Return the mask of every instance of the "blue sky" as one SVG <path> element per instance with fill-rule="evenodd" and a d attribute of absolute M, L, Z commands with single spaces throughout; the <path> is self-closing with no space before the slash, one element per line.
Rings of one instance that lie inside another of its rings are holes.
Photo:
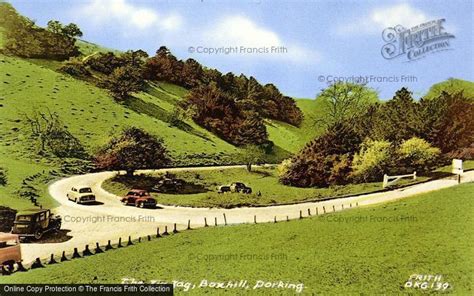
<path fill-rule="evenodd" d="M 223 73 L 230 71 L 254 76 L 262 83 L 274 83 L 288 96 L 313 98 L 336 77 L 347 79 L 360 76 L 371 76 L 369 86 L 378 90 L 381 98 L 391 98 L 396 90 L 405 85 L 418 97 L 427 91 L 431 85 L 451 77 L 473 81 L 473 5 L 471 0 L 435 1 L 281 1 L 277 0 L 215 1 L 204 0 L 176 1 L 94 0 L 68 1 L 39 1 L 13 0 L 12 4 L 23 14 L 44 26 L 49 19 L 57 19 L 64 23 L 76 22 L 84 33 L 83 39 L 109 47 L 122 50 L 131 49 L 143 49 L 152 54 L 162 45 L 166 45 L 179 59 L 194 58 L 206 66 L 219 69 Z M 382 32 L 385 28 L 400 25 L 407 28 L 441 18 L 446 19 L 444 26 L 446 32 L 455 35 L 449 41 L 449 50 L 431 53 L 416 61 L 407 62 L 406 55 L 388 60 L 382 57 L 381 48 L 386 43 L 382 38 Z M 241 51 L 266 48 L 270 51 L 272 46 L 286 48 L 279 53 L 246 53 Z M 218 53 L 210 54 L 205 52 L 217 48 L 236 47 L 237 51 L 228 54 Z M 383 82 L 376 82 L 380 79 L 391 80 Z M 190 46 L 194 48 L 194 53 L 189 51 Z M 405 81 L 392 82 L 396 79 Z"/>

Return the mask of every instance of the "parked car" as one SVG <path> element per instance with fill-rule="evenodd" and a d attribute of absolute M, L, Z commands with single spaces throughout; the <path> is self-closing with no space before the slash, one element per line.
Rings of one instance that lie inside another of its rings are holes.
<path fill-rule="evenodd" d="M 169 178 L 165 178 L 161 180 L 156 184 L 156 185 L 152 187 L 151 191 L 156 192 L 176 192 L 182 189 L 185 184 L 185 181 L 180 179 Z"/>
<path fill-rule="evenodd" d="M 126 196 L 121 199 L 121 202 L 126 205 L 131 205 L 142 208 L 148 207 L 152 208 L 156 207 L 156 201 L 148 192 L 148 191 L 140 189 L 132 189 L 132 190 L 128 192 Z"/>
<path fill-rule="evenodd" d="M 68 191 L 67 196 L 68 199 L 75 202 L 75 203 L 82 204 L 94 203 L 96 202 L 96 198 L 91 188 L 89 187 L 81 186 L 77 186 L 79 187 L 73 187 Z"/>
<path fill-rule="evenodd" d="M 231 192 L 241 193 L 248 194 L 252 193 L 252 189 L 251 188 L 246 186 L 244 183 L 239 182 L 235 182 L 231 184 L 230 187 Z"/>
<path fill-rule="evenodd" d="M 21 253 L 21 248 L 20 243 L 19 236 L 15 234 L 5 233 L 0 233 L 0 266 L 8 266 L 12 270 L 15 263 L 21 262 L 22 258 Z"/>
<path fill-rule="evenodd" d="M 216 191 L 220 194 L 232 191 L 230 190 L 230 186 L 228 185 L 222 185 L 218 187 L 218 191 Z"/>
<path fill-rule="evenodd" d="M 62 222 L 62 218 L 58 215 L 53 215 L 49 209 L 34 209 L 30 210 L 22 211 L 17 213 L 12 231 L 13 234 L 17 234 L 21 238 L 34 238 L 36 241 L 42 238 L 44 234 L 53 231 L 59 231 L 61 227 Z"/>
<path fill-rule="evenodd" d="M 223 185 L 218 187 L 218 193 L 232 192 L 233 193 L 241 193 L 248 194 L 252 193 L 252 189 L 244 184 L 245 183 L 237 182 L 233 182 L 235 183 L 231 183 L 231 185 Z"/>

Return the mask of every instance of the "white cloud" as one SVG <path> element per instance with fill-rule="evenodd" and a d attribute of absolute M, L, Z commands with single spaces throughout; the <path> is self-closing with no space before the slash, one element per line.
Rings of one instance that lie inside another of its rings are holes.
<path fill-rule="evenodd" d="M 420 10 L 413 7 L 406 3 L 401 3 L 395 5 L 383 7 L 378 7 L 373 9 L 366 15 L 354 20 L 349 20 L 348 23 L 343 24 L 338 27 L 337 32 L 342 35 L 358 33 L 380 33 L 384 28 L 400 25 L 406 28 L 409 28 L 430 20 L 433 19 Z"/>
<path fill-rule="evenodd" d="M 128 2 L 125 0 L 93 0 L 83 4 L 78 8 L 76 10 L 80 18 L 86 17 L 97 24 L 101 23 L 104 24 L 109 22 L 112 20 L 132 29 L 136 29 L 140 30 L 151 29 L 167 30 L 170 31 L 179 29 L 182 25 L 183 21 L 181 16 L 175 13 L 167 14 L 163 14 L 149 8 L 137 6 Z"/>
<path fill-rule="evenodd" d="M 321 56 L 316 51 L 308 49 L 300 45 L 290 41 L 283 40 L 278 34 L 271 30 L 256 23 L 247 17 L 238 15 L 232 15 L 221 19 L 211 26 L 204 30 L 200 37 L 201 42 L 207 46 L 224 47 L 241 46 L 250 48 L 275 47 L 286 47 L 287 53 L 249 54 L 244 55 L 250 57 L 287 59 L 296 62 L 318 62 Z"/>

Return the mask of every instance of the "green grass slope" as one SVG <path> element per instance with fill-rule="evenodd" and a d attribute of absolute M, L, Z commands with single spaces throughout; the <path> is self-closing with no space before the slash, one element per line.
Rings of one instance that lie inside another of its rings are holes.
<path fill-rule="evenodd" d="M 437 83 L 432 86 L 424 97 L 424 98 L 431 99 L 438 97 L 442 91 L 447 91 L 451 93 L 454 92 L 463 91 L 464 96 L 470 98 L 474 101 L 474 83 L 472 82 L 460 79 L 451 78 L 451 79 Z"/>
<path fill-rule="evenodd" d="M 267 120 L 266 122 L 267 130 L 269 134 L 269 139 L 275 143 L 279 147 L 292 153 L 296 153 L 307 143 L 323 132 L 323 128 L 321 125 L 315 124 L 316 119 L 323 118 L 322 109 L 320 105 L 320 101 L 309 99 L 297 99 L 296 101 L 298 106 L 302 111 L 304 115 L 303 121 L 300 127 L 296 127 L 285 123 L 273 120 Z"/>
<path fill-rule="evenodd" d="M 172 157 L 181 165 L 190 165 L 202 163 L 227 163 L 238 162 L 239 149 L 224 141 L 187 119 L 185 126 L 180 128 L 170 126 L 168 119 L 178 101 L 186 95 L 187 91 L 181 87 L 167 83 L 151 83 L 145 91 L 137 94 L 125 104 L 117 104 L 106 91 L 91 84 L 60 73 L 54 70 L 59 66 L 59 62 L 38 59 L 30 60 L 0 55 L 0 138 L 0 157 L 3 165 L 11 176 L 7 187 L 0 187 L 0 204 L 7 205 L 11 204 L 16 206 L 16 202 L 10 202 L 10 198 L 16 198 L 23 179 L 34 174 L 57 167 L 36 155 L 35 148 L 37 143 L 29 137 L 30 129 L 25 120 L 25 114 L 30 115 L 35 111 L 49 111 L 58 113 L 70 132 L 82 142 L 90 153 L 107 142 L 111 135 L 118 132 L 126 126 L 136 126 L 164 139 Z M 310 100 L 299 100 L 298 103 L 305 113 L 305 120 L 300 128 L 274 121 L 269 121 L 268 128 L 271 140 L 276 141 L 275 154 L 272 160 L 277 161 L 300 149 L 313 133 L 310 125 L 317 106 Z M 92 52 L 102 48 L 88 44 Z"/>
<path fill-rule="evenodd" d="M 10 283 L 116 283 L 125 278 L 147 281 L 154 280 L 175 280 L 188 281 L 197 285 L 204 279 L 223 282 L 229 281 L 248 280 L 251 289 L 257 280 L 304 283 L 304 294 L 363 294 L 371 295 L 383 293 L 392 294 L 420 293 L 435 292 L 402 288 L 412 274 L 441 274 L 443 282 L 449 283 L 448 292 L 458 295 L 473 295 L 472 277 L 474 264 L 473 248 L 474 230 L 472 212 L 474 205 L 472 195 L 474 184 L 470 183 L 447 189 L 417 196 L 384 205 L 357 209 L 301 220 L 274 224 L 246 225 L 199 229 L 117 250 L 24 273 L 18 273 L 4 279 Z M 250 291 L 261 295 L 278 294 L 294 294 L 294 290 L 283 290 L 260 289 Z M 216 293 L 213 289 L 196 287 L 193 294 Z M 231 294 L 248 294 L 248 291 L 227 289 Z M 137 260 L 137 255 L 148 260 Z"/>

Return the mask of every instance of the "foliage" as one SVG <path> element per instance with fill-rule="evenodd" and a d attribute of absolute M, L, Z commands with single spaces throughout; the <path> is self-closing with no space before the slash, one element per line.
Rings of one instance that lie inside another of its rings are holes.
<path fill-rule="evenodd" d="M 2 17 L 0 20 L 0 26 L 5 28 L 5 35 L 4 53 L 15 55 L 22 57 L 35 58 L 43 58 L 59 60 L 63 60 L 73 56 L 77 56 L 79 53 L 77 46 L 75 46 L 75 39 L 70 36 L 44 29 L 36 26 L 34 22 L 25 17 L 19 15 L 13 7 L 7 3 L 0 3 L 0 14 Z"/>
<path fill-rule="evenodd" d="M 244 112 L 237 107 L 235 101 L 226 93 L 219 89 L 214 82 L 206 86 L 202 85 L 192 90 L 186 97 L 182 104 L 184 108 L 188 109 L 191 114 L 194 121 L 211 131 L 223 139 L 237 146 L 242 146 L 250 144 L 257 145 L 265 143 L 267 136 L 266 128 L 258 114 L 254 112 Z"/>
<path fill-rule="evenodd" d="M 302 187 L 311 187 L 316 186 L 325 187 L 331 184 L 341 184 L 347 182 L 350 170 L 348 168 L 352 159 L 353 154 L 357 151 L 361 141 L 360 137 L 355 131 L 352 126 L 341 123 L 337 123 L 329 128 L 325 133 L 311 142 L 296 155 L 292 160 L 291 169 L 284 175 L 280 178 L 283 184 Z"/>
<path fill-rule="evenodd" d="M 63 72 L 76 77 L 86 78 L 91 76 L 91 72 L 88 69 L 79 59 L 75 58 L 72 58 L 67 61 L 63 63 L 59 69 L 59 71 Z"/>
<path fill-rule="evenodd" d="M 110 142 L 98 152 L 95 158 L 95 164 L 98 169 L 119 170 L 126 170 L 128 175 L 132 175 L 134 170 L 149 168 L 160 168 L 170 163 L 171 161 L 168 156 L 168 152 L 163 143 L 163 141 L 140 129 L 135 127 L 131 127 L 125 129 L 120 136 L 112 138 Z"/>
<path fill-rule="evenodd" d="M 192 58 L 185 61 L 179 60 L 165 47 L 163 46 L 157 50 L 156 55 L 146 61 L 144 72 L 144 77 L 149 80 L 164 81 L 168 81 L 193 90 L 213 83 L 222 92 L 233 98 L 237 102 L 234 106 L 242 111 L 249 111 L 258 113 L 262 117 L 276 119 L 297 126 L 301 123 L 303 116 L 301 111 L 292 98 L 284 96 L 279 91 L 274 85 L 270 84 L 263 86 L 253 77 L 248 78 L 244 75 L 236 76 L 230 73 L 223 75 L 217 70 L 205 68 Z"/>
<path fill-rule="evenodd" d="M 355 181 L 362 182 L 381 180 L 382 176 L 387 170 L 391 163 L 393 155 L 393 149 L 392 144 L 388 141 L 383 140 L 381 141 L 372 140 L 368 139 L 362 143 L 360 151 L 354 155 L 352 166 L 352 176 Z"/>
<path fill-rule="evenodd" d="M 292 160 L 293 159 L 289 158 L 284 160 L 277 166 L 277 174 L 279 178 L 283 177 L 291 168 L 292 164 Z"/>
<path fill-rule="evenodd" d="M 371 125 L 369 129 L 369 135 L 365 135 L 373 139 L 382 140 L 387 140 L 396 144 L 398 144 L 405 140 L 415 136 L 421 136 L 424 125 L 421 115 L 419 104 L 413 99 L 412 94 L 409 90 L 404 87 L 398 90 L 393 98 L 382 105 L 380 105 L 376 113 L 372 118 Z M 367 120 L 367 118 L 365 119 L 362 116 L 362 120 Z"/>
<path fill-rule="evenodd" d="M 400 147 L 398 148 L 397 153 L 398 158 L 397 165 L 402 171 L 405 167 L 406 172 L 419 171 L 426 171 L 431 168 L 432 168 L 440 154 L 440 149 L 433 146 L 425 140 L 418 138 L 414 137 L 401 143 Z"/>
<path fill-rule="evenodd" d="M 432 85 L 427 93 L 423 98 L 429 100 L 438 98 L 444 91 L 452 95 L 458 93 L 462 91 L 464 96 L 474 102 L 474 82 L 464 80 L 460 79 L 450 78 L 442 82 Z"/>
<path fill-rule="evenodd" d="M 126 66 L 122 66 L 114 69 L 112 73 L 105 78 L 101 84 L 105 86 L 110 92 L 114 98 L 118 101 L 122 101 L 128 98 L 131 93 L 139 91 L 143 89 L 144 83 L 141 74 L 140 70 L 132 66 L 128 65 Z"/>
<path fill-rule="evenodd" d="M 7 185 L 7 172 L 4 168 L 0 167 L 0 186 L 4 186 Z"/>
<path fill-rule="evenodd" d="M 369 88 L 362 84 L 338 82 L 330 85 L 320 93 L 316 99 L 322 101 L 322 106 L 325 114 L 324 118 L 317 119 L 318 121 L 322 121 L 327 127 L 343 121 L 351 121 L 356 116 L 367 109 L 371 105 L 378 101 L 378 95 L 373 89 Z"/>
<path fill-rule="evenodd" d="M 255 164 L 260 164 L 264 162 L 265 160 L 265 152 L 263 148 L 255 145 L 247 145 L 243 147 L 243 160 L 246 165 L 248 172 L 252 171 L 252 165 Z"/>
<path fill-rule="evenodd" d="M 56 34 L 60 34 L 70 38 L 82 37 L 83 33 L 77 25 L 73 23 L 66 25 L 65 26 L 58 21 L 56 20 L 51 20 L 47 23 L 47 27 L 46 29 Z"/>
<path fill-rule="evenodd" d="M 440 148 L 443 153 L 447 153 L 468 147 L 474 142 L 474 98 L 466 97 L 462 91 L 455 93 L 442 92 L 439 97 L 429 100 L 422 100 L 420 103 L 422 110 L 422 120 L 424 124 L 423 131 L 423 137 L 438 148 Z"/>

